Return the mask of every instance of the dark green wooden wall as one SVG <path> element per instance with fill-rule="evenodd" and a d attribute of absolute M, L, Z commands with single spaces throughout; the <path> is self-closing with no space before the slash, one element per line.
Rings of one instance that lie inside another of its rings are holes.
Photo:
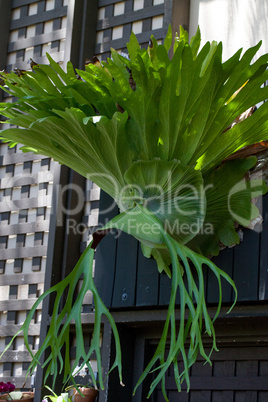
<path fill-rule="evenodd" d="M 124 233 L 114 233 L 106 236 L 98 246 L 96 254 L 96 283 L 106 305 L 117 309 L 137 307 L 155 307 L 169 305 L 170 279 L 165 275 L 159 275 L 155 261 L 151 259 L 146 259 L 142 254 L 138 242 L 132 237 Z M 238 291 L 238 302 L 258 302 L 268 299 L 268 249 L 267 245 L 268 233 L 268 196 L 264 196 L 263 201 L 263 216 L 264 220 L 259 231 L 243 229 L 243 240 L 239 245 L 221 251 L 219 255 L 213 259 L 214 263 L 230 275 L 235 281 Z M 217 281 L 213 273 L 205 271 L 206 285 L 206 296 L 208 303 L 215 304 L 218 298 Z M 231 303 L 233 299 L 233 293 L 230 285 L 223 280 L 223 303 Z M 102 194 L 100 209 L 107 209 L 111 201 L 106 194 Z M 118 214 L 115 207 L 108 215 L 100 219 L 106 219 Z"/>

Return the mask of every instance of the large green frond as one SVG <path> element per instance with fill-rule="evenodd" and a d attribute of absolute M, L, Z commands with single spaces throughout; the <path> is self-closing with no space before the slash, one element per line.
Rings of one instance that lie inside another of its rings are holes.
<path fill-rule="evenodd" d="M 126 57 L 111 49 L 111 58 L 106 62 L 97 61 L 75 72 L 70 62 L 66 72 L 48 55 L 49 65 L 35 65 L 32 71 L 0 74 L 4 84 L 2 88 L 17 99 L 12 103 L 0 103 L 0 112 L 13 127 L 2 131 L 2 139 L 13 146 L 17 143 L 25 145 L 23 150 L 36 152 L 51 157 L 91 179 L 116 200 L 122 211 L 106 228 L 118 228 L 141 240 L 144 256 L 155 258 L 160 272 L 164 271 L 171 279 L 171 298 L 160 342 L 152 359 L 139 380 L 138 386 L 151 370 L 155 369 L 157 373 L 149 392 L 150 396 L 160 381 L 166 401 L 165 374 L 170 365 L 174 365 L 175 380 L 179 391 L 184 378 L 189 389 L 189 371 L 199 352 L 209 364 L 211 355 L 203 347 L 203 330 L 212 337 L 212 350 L 217 350 L 213 322 L 219 312 L 221 304 L 221 278 L 226 279 L 236 292 L 233 280 L 202 255 L 217 255 L 220 243 L 228 246 L 240 241 L 234 226 L 235 222 L 245 226 L 259 213 L 250 200 L 268 191 L 262 180 L 248 181 L 243 177 L 255 164 L 256 158 L 226 161 L 228 157 L 244 147 L 268 139 L 267 107 L 268 87 L 263 84 L 268 80 L 267 54 L 252 62 L 260 43 L 245 52 L 239 51 L 222 63 L 222 43 L 207 43 L 200 49 L 200 30 L 189 42 L 188 33 L 181 27 L 179 37 L 175 37 L 173 58 L 168 56 L 172 43 L 171 27 L 163 44 L 159 45 L 153 36 L 148 49 L 141 49 L 135 35 L 131 34 Z M 96 352 L 100 373 L 101 369 L 99 346 L 101 315 L 107 315 L 114 332 L 117 352 L 113 367 L 118 367 L 121 382 L 121 369 L 119 337 L 111 316 L 99 298 L 90 273 L 93 252 L 89 247 L 71 275 L 62 282 L 46 292 L 37 303 L 52 292 L 56 292 L 56 303 L 48 336 L 33 360 L 31 368 L 35 367 L 46 348 L 52 348 L 46 363 L 49 373 L 54 375 L 65 367 L 65 378 L 69 369 L 68 361 L 64 362 L 61 350 L 64 345 L 68 349 L 69 325 L 74 318 L 77 337 L 82 343 L 77 349 L 79 356 L 88 361 L 89 356 L 84 353 L 82 325 L 79 316 L 83 291 L 72 306 L 73 285 L 84 272 L 83 290 L 90 289 L 95 297 L 96 323 L 90 351 Z M 203 266 L 207 266 L 216 275 L 219 288 L 219 302 L 215 317 L 211 320 L 205 300 Z M 69 286 L 69 300 L 62 312 L 58 309 L 62 291 Z M 175 303 L 178 290 L 180 297 L 180 322 L 176 326 Z M 25 342 L 28 347 L 27 329 L 36 304 L 23 325 Z M 239 116 L 257 104 L 257 110 L 244 120 Z M 182 357 L 185 369 L 180 372 L 177 361 L 178 352 Z M 186 337 L 190 338 L 190 349 L 185 348 Z M 186 234 L 181 231 L 185 224 L 189 228 Z"/>
<path fill-rule="evenodd" d="M 256 163 L 256 157 L 241 159 L 225 162 L 218 168 L 204 175 L 204 187 L 207 203 L 206 217 L 201 232 L 187 245 L 191 248 L 205 255 L 218 255 L 220 248 L 220 243 L 226 246 L 232 246 L 239 243 L 240 239 L 235 228 L 235 223 L 239 223 L 245 227 L 249 226 L 250 221 L 255 219 L 259 214 L 259 210 L 251 201 L 252 199 L 268 192 L 268 187 L 263 180 L 246 180 L 244 176 Z"/>

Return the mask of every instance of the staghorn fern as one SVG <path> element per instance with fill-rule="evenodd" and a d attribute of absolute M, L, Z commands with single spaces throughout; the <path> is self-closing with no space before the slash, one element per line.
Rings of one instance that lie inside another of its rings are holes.
<path fill-rule="evenodd" d="M 260 213 L 250 200 L 266 192 L 268 188 L 262 180 L 246 181 L 243 176 L 256 164 L 256 157 L 225 160 L 242 148 L 268 139 L 268 124 L 267 120 L 268 102 L 264 102 L 250 117 L 232 126 L 233 121 L 245 111 L 268 98 L 268 88 L 262 85 L 268 79 L 267 54 L 250 64 L 261 44 L 248 50 L 241 56 L 242 49 L 223 64 L 221 43 L 207 43 L 201 50 L 199 29 L 189 44 L 187 32 L 181 28 L 179 37 L 174 39 L 174 56 L 168 56 L 173 41 L 170 28 L 163 45 L 158 45 L 153 36 L 148 50 L 141 49 L 133 33 L 128 44 L 129 59 L 112 50 L 112 59 L 87 65 L 84 71 L 77 70 L 78 77 L 69 62 L 66 72 L 47 54 L 50 65 L 35 65 L 32 72 L 1 74 L 5 84 L 3 89 L 19 99 L 12 104 L 2 102 L 0 112 L 12 124 L 20 127 L 2 131 L 2 139 L 12 145 L 22 142 L 24 151 L 37 152 L 51 157 L 94 181 L 118 203 L 121 213 L 107 224 L 102 230 L 117 228 L 139 238 L 144 256 L 155 258 L 159 271 L 171 277 L 172 284 L 169 307 L 162 335 L 154 355 L 138 382 L 137 388 L 157 363 L 155 380 L 151 384 L 148 398 L 161 380 L 163 396 L 168 400 L 165 388 L 165 374 L 170 365 L 174 366 L 176 384 L 180 391 L 183 379 L 190 388 L 189 369 L 194 363 L 199 352 L 209 364 L 212 351 L 217 350 L 215 332 L 213 324 L 221 308 L 221 279 L 227 280 L 237 294 L 235 285 L 231 278 L 206 257 L 219 254 L 219 243 L 227 246 L 240 242 L 235 227 L 236 222 L 245 226 Z M 91 242 L 71 274 L 61 282 L 43 294 L 33 307 L 22 328 L 26 345 L 31 354 L 27 333 L 31 318 L 38 304 L 51 292 L 57 293 L 51 325 L 46 338 L 31 363 L 30 370 L 34 370 L 45 350 L 51 352 L 45 363 L 46 377 L 50 374 L 55 376 L 64 369 L 64 381 L 73 380 L 68 353 L 62 358 L 62 349 L 69 350 L 69 334 L 71 319 L 75 321 L 77 341 L 75 368 L 81 357 L 86 364 L 95 350 L 97 358 L 100 387 L 103 388 L 99 342 L 102 314 L 106 315 L 111 324 L 116 343 L 116 357 L 111 369 L 117 368 L 122 383 L 121 355 L 119 337 L 113 318 L 100 299 L 92 278 L 93 246 Z M 80 315 L 84 295 L 90 289 L 93 293 L 95 304 L 95 322 L 93 338 L 89 352 L 85 353 Z M 207 266 L 216 276 L 219 289 L 219 301 L 215 316 L 211 319 L 206 305 L 204 289 L 203 266 Z M 204 332 L 212 337 L 212 346 L 209 354 L 204 350 L 202 336 Z M 83 285 L 76 301 L 72 304 L 74 289 L 82 273 L 84 277 Z M 180 322 L 175 321 L 175 301 L 178 291 L 180 296 Z M 59 310 L 61 296 L 67 287 L 69 291 L 63 311 Z M 184 370 L 180 373 L 176 357 L 182 355 Z M 186 351 L 185 340 L 190 339 L 190 347 Z"/>

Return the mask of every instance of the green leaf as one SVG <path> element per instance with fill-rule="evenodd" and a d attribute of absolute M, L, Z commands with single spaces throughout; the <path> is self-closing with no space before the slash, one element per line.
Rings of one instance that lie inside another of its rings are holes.
<path fill-rule="evenodd" d="M 203 182 L 202 175 L 197 171 L 190 167 L 185 168 L 178 161 L 171 161 L 167 162 L 159 159 L 155 159 L 150 161 L 135 162 L 126 172 L 124 177 L 127 184 L 125 196 L 127 208 L 131 207 L 131 203 L 140 202 L 159 219 L 165 229 L 173 238 L 182 243 L 187 242 L 197 234 L 202 226 L 206 212 L 206 201 L 203 190 Z"/>
<path fill-rule="evenodd" d="M 261 180 L 245 180 L 244 176 L 256 163 L 256 157 L 251 157 L 244 159 L 239 159 L 223 163 L 218 169 L 210 171 L 204 175 L 204 186 L 207 202 L 207 208 L 205 220 L 201 232 L 187 245 L 191 248 L 197 250 L 205 255 L 217 255 L 219 252 L 219 242 L 226 246 L 230 246 L 239 243 L 239 237 L 235 229 L 235 223 L 237 222 L 247 227 L 250 221 L 258 216 L 259 212 L 257 208 L 251 201 L 254 198 L 266 193 L 268 190 L 268 186 Z"/>
<path fill-rule="evenodd" d="M 168 30 L 164 40 L 164 46 L 167 52 L 170 50 L 172 43 L 173 38 L 172 35 L 172 30 L 171 23 L 168 28 Z"/>
<path fill-rule="evenodd" d="M 195 59 L 198 53 L 199 47 L 200 49 L 201 38 L 201 34 L 199 26 L 198 27 L 196 33 L 191 39 L 190 44 L 192 50 L 193 58 Z"/>
<path fill-rule="evenodd" d="M 151 385 L 147 398 L 149 398 L 159 383 L 162 382 L 164 395 L 167 401 L 164 383 L 165 381 L 165 374 L 171 365 L 175 364 L 177 372 L 178 368 L 176 365 L 178 354 L 182 355 L 184 369 L 180 375 L 177 385 L 180 391 L 180 381 L 185 380 L 189 391 L 190 386 L 189 369 L 195 362 L 199 351 L 206 361 L 211 364 L 210 358 L 210 354 L 205 351 L 203 345 L 202 335 L 205 330 L 212 338 L 212 350 L 217 350 L 213 322 L 219 314 L 222 296 L 221 287 L 221 278 L 224 278 L 233 288 L 236 295 L 236 289 L 234 283 L 230 277 L 218 268 L 209 260 L 193 252 L 187 247 L 182 245 L 167 234 L 163 228 L 161 222 L 147 209 L 137 204 L 135 208 L 136 223 L 148 223 L 153 229 L 153 234 L 150 234 L 150 239 L 154 239 L 155 242 L 162 243 L 166 246 L 170 256 L 172 264 L 172 284 L 170 300 L 166 319 L 162 335 L 155 352 L 151 360 L 148 364 L 135 387 L 134 393 L 159 360 L 160 365 L 154 370 L 158 373 Z M 204 279 L 202 266 L 206 264 L 216 276 L 219 288 L 219 303 L 213 321 L 211 319 L 208 313 L 205 298 Z M 132 213 L 123 213 L 113 219 L 102 229 L 113 228 L 120 229 L 130 234 L 133 234 L 133 226 L 128 225 L 129 217 L 133 218 Z M 175 321 L 175 305 L 178 288 L 180 292 L 180 324 L 177 331 Z M 186 354 L 185 341 L 188 335 L 192 343 Z M 189 310 L 189 317 L 185 325 L 186 314 L 185 313 L 187 307 Z M 186 272 L 187 288 L 185 285 L 183 277 L 184 270 Z M 197 275 L 197 279 L 194 278 L 192 270 L 196 270 Z M 145 247 L 145 254 L 149 256 L 150 251 Z M 194 268 L 190 268 L 188 259 L 192 262 Z M 201 319 L 204 318 L 204 327 Z M 194 297 L 196 304 L 192 303 Z"/>
<path fill-rule="evenodd" d="M 1 88 L 18 99 L 13 103 L 0 103 L 0 113 L 12 124 L 21 126 L 2 131 L 2 138 L 12 146 L 23 143 L 23 151 L 30 150 L 51 157 L 91 179 L 116 200 L 123 212 L 105 227 L 122 230 L 140 239 L 145 257 L 155 257 L 159 270 L 171 275 L 171 294 L 167 317 L 159 344 L 153 357 L 139 380 L 138 386 L 157 363 L 155 378 L 149 392 L 150 396 L 160 381 L 166 401 L 165 372 L 174 364 L 175 381 L 179 391 L 183 380 L 190 386 L 189 371 L 199 354 L 209 363 L 212 350 L 217 350 L 213 322 L 221 308 L 221 279 L 226 279 L 236 292 L 234 282 L 222 271 L 200 254 L 213 255 L 219 253 L 219 242 L 229 246 L 240 241 L 234 227 L 234 221 L 246 225 L 258 212 L 251 202 L 251 198 L 267 192 L 267 186 L 260 180 L 249 182 L 244 180 L 244 175 L 256 163 L 254 158 L 222 163 L 225 159 L 241 148 L 268 139 L 267 107 L 268 88 L 263 85 L 268 78 L 267 54 L 252 62 L 261 44 L 251 48 L 241 56 L 241 49 L 226 61 L 222 63 L 222 44 L 214 42 L 205 44 L 200 50 L 200 30 L 189 42 L 188 33 L 181 27 L 180 38 L 175 38 L 174 55 L 171 59 L 167 53 L 171 45 L 171 26 L 162 46 L 152 36 L 152 48 L 142 49 L 133 33 L 128 44 L 129 59 L 112 51 L 112 58 L 106 62 L 90 64 L 77 76 L 70 62 L 66 72 L 48 55 L 49 65 L 36 65 L 32 72 L 24 72 L 19 76 L 13 72 L 0 74 L 4 84 Z M 22 326 L 26 346 L 30 351 L 27 332 L 31 318 L 40 301 L 53 291 L 57 295 L 50 328 L 45 340 L 31 363 L 30 370 L 37 365 L 43 352 L 48 348 L 49 354 L 45 364 L 48 373 L 55 375 L 64 369 L 65 378 L 72 380 L 68 351 L 64 358 L 61 354 L 62 347 L 69 351 L 69 325 L 74 318 L 78 342 L 75 364 L 81 359 L 88 360 L 83 343 L 83 333 L 80 316 L 83 293 L 90 289 L 95 297 L 96 321 L 90 352 L 96 352 L 98 368 L 101 375 L 99 344 L 101 320 L 103 314 L 107 316 L 115 335 L 116 357 L 112 368 L 118 367 L 121 381 L 120 345 L 117 331 L 111 316 L 100 300 L 91 277 L 93 251 L 88 249 L 72 273 L 65 280 L 42 295 Z M 203 266 L 207 266 L 216 276 L 219 288 L 219 301 L 214 320 L 209 316 L 205 300 Z M 264 102 L 252 116 L 235 124 L 243 112 L 260 102 Z M 72 306 L 74 286 L 84 273 L 83 288 Z M 60 300 L 65 287 L 69 287 L 66 307 L 59 311 Z M 180 322 L 176 326 L 175 305 L 178 290 L 180 297 Z M 211 336 L 212 344 L 210 353 L 203 346 L 203 332 Z M 180 352 L 185 367 L 180 374 L 177 357 Z M 182 233 L 184 223 L 190 228 L 194 224 L 197 229 Z M 188 351 L 184 343 L 187 337 L 191 343 Z M 206 233 L 206 225 L 210 225 L 212 231 Z"/>
<path fill-rule="evenodd" d="M 159 273 L 165 272 L 170 279 L 171 277 L 171 271 L 170 269 L 171 261 L 169 253 L 165 250 L 161 249 L 153 248 L 151 250 L 151 255 L 155 260 L 156 261 Z"/>
<path fill-rule="evenodd" d="M 189 36 L 187 31 L 181 26 L 180 25 L 180 30 L 179 41 L 181 42 L 188 43 Z"/>
<path fill-rule="evenodd" d="M 125 232 L 132 235 L 138 239 L 159 245 L 161 245 L 162 241 L 162 236 L 161 232 L 159 228 L 160 222 L 159 224 L 158 220 L 156 224 L 156 218 L 153 213 L 143 214 L 143 207 L 137 206 L 134 208 L 129 210 L 118 215 L 106 224 L 102 229 L 103 230 L 114 228 Z"/>
<path fill-rule="evenodd" d="M 133 157 L 133 153 L 128 144 L 125 129 L 125 125 L 127 121 L 127 114 L 116 113 L 110 121 L 105 117 L 97 118 L 95 124 L 92 119 L 85 119 L 86 115 L 80 109 L 66 109 L 65 111 L 53 110 L 54 116 L 36 119 L 35 112 L 33 114 L 26 116 L 21 115 L 21 122 L 24 127 L 29 126 L 29 129 L 9 129 L 1 133 L 4 139 L 6 133 L 11 134 L 14 140 L 27 146 L 36 149 L 38 153 L 51 156 L 61 163 L 69 166 L 84 176 L 90 178 L 112 196 L 116 199 L 118 199 L 121 189 L 124 185 L 123 176 L 124 172 L 130 164 Z M 16 119 L 12 121 L 20 121 Z"/>

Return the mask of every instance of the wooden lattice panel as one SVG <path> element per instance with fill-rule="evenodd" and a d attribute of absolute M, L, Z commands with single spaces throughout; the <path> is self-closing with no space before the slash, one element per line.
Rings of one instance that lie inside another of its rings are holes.
<path fill-rule="evenodd" d="M 0 295 L 0 350 L 4 349 L 24 321 L 28 312 L 39 295 L 43 292 L 52 197 L 54 162 L 47 157 L 29 153 L 23 154 L 19 145 L 11 149 L 3 142 L 0 146 Z M 47 63 L 46 52 L 51 53 L 56 61 L 63 62 L 67 15 L 67 0 L 11 0 L 11 13 L 10 28 L 5 69 L 9 71 L 14 69 L 27 70 L 31 68 L 30 63 L 32 58 L 35 62 Z M 2 358 L 0 364 L 0 380 L 5 381 L 14 380 L 16 387 L 23 387 L 25 376 L 31 357 L 25 348 L 22 336 L 18 336 L 11 348 Z M 38 350 L 42 306 L 40 305 L 30 327 L 29 338 L 33 351 Z M 12 102 L 11 98 L 4 96 L 3 101 Z M 24 386 L 30 388 L 30 378 Z"/>
<path fill-rule="evenodd" d="M 117 50 L 126 51 L 126 45 L 132 31 L 135 33 L 139 42 L 143 46 L 147 46 L 151 35 L 153 35 L 157 40 L 162 41 L 167 31 L 168 25 L 171 21 L 169 1 L 159 0 L 127 0 L 123 1 L 99 0 L 99 7 L 97 27 L 96 53 L 100 59 L 104 60 L 110 55 L 109 51 L 111 47 Z"/>
<path fill-rule="evenodd" d="M 12 10 L 7 62 L 7 71 L 14 66 L 21 69 L 29 68 L 30 58 L 39 63 L 43 63 L 47 62 L 46 56 L 46 52 L 51 53 L 56 61 L 63 61 L 64 55 L 64 48 L 66 33 L 67 9 L 68 0 L 44 0 L 40 1 L 22 0 L 12 0 Z"/>
<path fill-rule="evenodd" d="M 30 309 L 43 289 L 44 273 L 31 273 L 25 274 L 19 273 L 15 275 L 4 275 L 0 276 L 0 321 L 1 325 L 0 330 L 0 343 L 1 351 L 8 344 L 12 337 L 19 329 L 26 317 L 27 313 Z M 30 387 L 30 380 L 29 378 L 24 386 L 26 373 L 31 357 L 24 347 L 22 336 L 18 336 L 12 346 L 1 359 L 1 381 L 13 381 L 17 387 Z M 29 340 L 34 353 L 38 348 L 40 325 L 40 314 L 41 304 L 37 313 L 32 322 L 29 333 Z"/>
<path fill-rule="evenodd" d="M 43 292 L 44 275 L 46 260 L 52 187 L 53 171 L 50 159 L 31 154 L 24 154 L 16 148 L 11 149 L 5 144 L 0 144 L 1 161 L 0 176 L 0 309 L 1 318 L 0 339 L 0 349 L 3 350 L 25 319 L 27 314 L 36 299 Z M 23 337 L 17 337 L 12 349 L 1 359 L 0 374 L 2 381 L 14 380 L 17 387 L 22 387 L 29 361 L 31 360 L 30 355 L 25 351 Z M 33 321 L 30 332 L 30 340 L 34 351 L 38 347 L 40 319 L 40 311 Z M 28 380 L 26 386 L 30 385 Z"/>

